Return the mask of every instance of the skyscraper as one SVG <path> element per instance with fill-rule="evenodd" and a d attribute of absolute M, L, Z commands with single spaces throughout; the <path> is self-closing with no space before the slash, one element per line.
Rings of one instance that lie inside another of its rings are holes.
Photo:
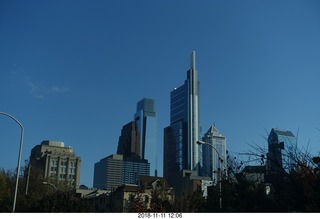
<path fill-rule="evenodd" d="M 296 138 L 291 131 L 283 130 L 272 128 L 268 137 L 268 142 L 267 165 L 267 170 L 271 173 L 279 173 L 283 171 L 289 172 L 293 167 L 293 159 L 296 154 L 295 152 L 297 145 L 297 140 Z"/>
<path fill-rule="evenodd" d="M 111 189 L 116 187 L 122 185 L 123 183 L 124 168 L 123 155 L 117 155 L 113 154 L 100 160 L 100 161 L 94 164 L 94 171 L 93 186 L 94 188 L 111 190 Z"/>
<path fill-rule="evenodd" d="M 111 189 L 124 184 L 137 184 L 139 176 L 149 176 L 150 172 L 150 166 L 147 160 L 141 159 L 136 156 L 132 156 L 124 160 L 124 156 L 119 154 L 114 154 L 109 156 L 102 159 L 94 165 L 94 175 L 93 186 L 94 188 L 105 189 L 111 190 Z"/>
<path fill-rule="evenodd" d="M 211 126 L 202 139 L 205 143 L 206 142 L 210 144 L 204 144 L 202 150 L 203 148 L 203 175 L 208 176 L 212 178 L 213 182 L 217 183 L 220 179 L 220 176 L 226 174 L 227 163 L 226 148 L 226 138 L 221 134 L 217 128 L 213 125 L 214 126 Z"/>
<path fill-rule="evenodd" d="M 122 154 L 125 159 L 131 156 L 138 155 L 141 159 L 140 146 L 140 135 L 136 121 L 132 121 L 123 126 L 123 127 L 121 131 L 121 135 L 118 142 L 117 154 Z"/>
<path fill-rule="evenodd" d="M 157 120 L 155 108 L 155 100 L 153 99 L 145 98 L 140 101 L 137 104 L 136 112 L 134 118 L 137 124 L 140 135 L 140 157 L 143 159 L 147 159 L 150 163 L 150 171 L 151 175 L 156 175 L 157 161 Z"/>
<path fill-rule="evenodd" d="M 199 170 L 202 165 L 202 152 L 201 147 L 196 143 L 200 139 L 199 126 L 199 88 L 198 73 L 196 69 L 196 63 L 195 50 L 191 54 L 191 61 L 190 68 L 187 72 L 187 78 L 182 86 L 172 89 L 170 100 L 170 125 L 164 131 L 164 155 L 163 162 L 164 164 L 163 171 L 164 176 L 171 184 L 178 171 L 187 170 Z"/>

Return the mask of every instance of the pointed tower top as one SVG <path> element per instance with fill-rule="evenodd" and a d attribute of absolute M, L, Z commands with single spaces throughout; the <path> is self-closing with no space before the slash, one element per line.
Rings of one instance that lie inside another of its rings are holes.
<path fill-rule="evenodd" d="M 205 134 L 205 136 L 214 136 L 223 137 L 223 136 L 220 132 L 216 127 L 215 124 L 211 126 Z"/>
<path fill-rule="evenodd" d="M 218 129 L 215 127 L 215 124 L 211 126 L 207 132 L 208 133 L 220 133 Z"/>
<path fill-rule="evenodd" d="M 196 52 L 194 51 L 192 51 L 190 56 L 191 62 L 191 69 L 196 69 Z"/>

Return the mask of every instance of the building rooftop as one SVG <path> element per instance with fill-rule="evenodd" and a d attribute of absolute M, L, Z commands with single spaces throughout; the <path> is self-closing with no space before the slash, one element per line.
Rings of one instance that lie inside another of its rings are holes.
<path fill-rule="evenodd" d="M 170 186 L 166 180 L 166 179 L 162 177 L 148 176 L 139 176 L 139 180 L 140 180 L 139 182 L 140 186 L 145 186 L 146 188 L 151 187 L 153 187 L 155 182 L 159 182 L 163 188 L 170 188 Z"/>
<path fill-rule="evenodd" d="M 295 137 L 291 131 L 283 130 L 281 130 L 273 128 L 274 132 L 279 135 L 293 137 Z"/>
<path fill-rule="evenodd" d="M 43 140 L 41 144 L 44 145 L 53 146 L 60 147 L 64 147 L 64 142 L 58 141 L 49 140 L 45 140 L 44 142 Z"/>

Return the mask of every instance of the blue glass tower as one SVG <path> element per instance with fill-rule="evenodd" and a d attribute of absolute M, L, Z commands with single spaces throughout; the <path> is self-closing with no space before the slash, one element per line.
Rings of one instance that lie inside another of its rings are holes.
<path fill-rule="evenodd" d="M 187 72 L 187 78 L 182 86 L 173 89 L 171 93 L 170 114 L 170 126 L 164 129 L 164 166 L 163 170 L 164 176 L 169 181 L 173 180 L 178 171 L 185 170 L 198 170 L 202 165 L 202 152 L 201 147 L 196 143 L 200 139 L 199 124 L 199 88 L 198 73 L 196 69 L 196 65 L 195 50 L 191 54 L 191 63 L 190 68 Z"/>
<path fill-rule="evenodd" d="M 157 175 L 157 120 L 155 108 L 155 101 L 156 100 L 152 99 L 145 98 L 137 103 L 136 114 L 135 112 L 134 118 L 137 124 L 140 135 L 140 155 L 141 159 L 147 159 L 150 164 L 150 174 Z"/>

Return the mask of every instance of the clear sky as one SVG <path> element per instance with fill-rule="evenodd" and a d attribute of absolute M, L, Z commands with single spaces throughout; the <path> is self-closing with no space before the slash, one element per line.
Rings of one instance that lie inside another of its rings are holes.
<path fill-rule="evenodd" d="M 158 174 L 162 176 L 163 129 L 169 125 L 170 91 L 183 84 L 190 64 L 189 56 L 191 51 L 196 50 L 200 87 L 200 119 L 203 135 L 214 122 L 222 134 L 227 137 L 227 150 L 238 153 L 250 150 L 249 144 L 256 144 L 264 148 L 268 145 L 265 139 L 272 128 L 287 129 L 298 135 L 299 147 L 307 147 L 316 155 L 320 150 L 320 101 L 320 1 L 302 0 L 262 0 L 216 0 L 136 1 L 108 0 L 100 1 L 68 0 L 48 1 L 36 0 L 26 1 L 2 0 L 0 6 L 0 110 L 15 116 L 25 127 L 22 162 L 29 158 L 31 149 L 44 140 L 59 140 L 72 147 L 82 160 L 81 183 L 91 187 L 93 183 L 94 163 L 105 157 L 115 153 L 122 126 L 133 120 L 137 102 L 145 97 L 155 98 L 158 121 Z M 10 119 L 0 115 L 0 167 L 13 170 L 17 165 L 20 131 L 19 126 Z"/>

